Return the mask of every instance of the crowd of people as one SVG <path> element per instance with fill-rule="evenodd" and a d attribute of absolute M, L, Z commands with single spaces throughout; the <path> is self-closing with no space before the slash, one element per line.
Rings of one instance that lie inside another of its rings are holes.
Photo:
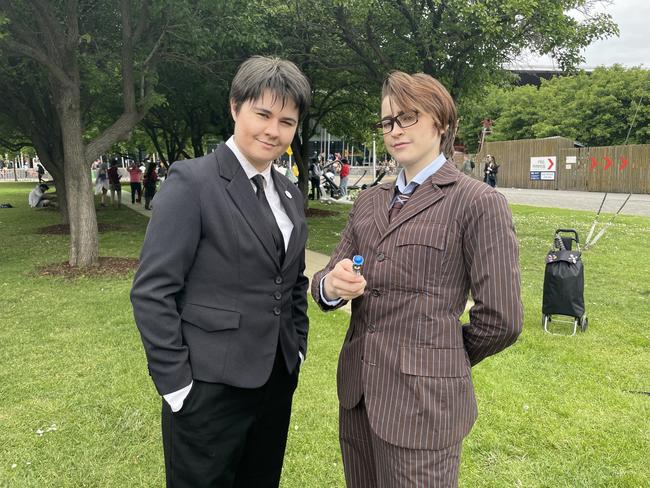
<path fill-rule="evenodd" d="M 128 177 L 132 204 L 140 204 L 144 194 L 144 209 L 151 210 L 152 201 L 160 184 L 163 180 L 167 170 L 162 163 L 158 164 L 149 160 L 139 165 L 135 162 L 131 162 L 126 170 Z M 100 207 L 107 207 L 106 201 L 109 191 L 111 204 L 118 209 L 121 205 L 122 175 L 119 169 L 119 162 L 116 157 L 111 163 L 101 162 L 93 166 L 96 172 L 95 185 L 95 194 L 100 195 Z"/>

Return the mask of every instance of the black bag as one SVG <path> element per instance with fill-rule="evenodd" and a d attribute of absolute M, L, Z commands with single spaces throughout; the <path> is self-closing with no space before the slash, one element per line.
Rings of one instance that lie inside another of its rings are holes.
<path fill-rule="evenodd" d="M 549 315 L 557 314 L 578 317 L 582 317 L 585 311 L 584 296 L 584 270 L 580 251 L 566 250 L 554 250 L 547 253 L 544 280 L 542 313 Z"/>

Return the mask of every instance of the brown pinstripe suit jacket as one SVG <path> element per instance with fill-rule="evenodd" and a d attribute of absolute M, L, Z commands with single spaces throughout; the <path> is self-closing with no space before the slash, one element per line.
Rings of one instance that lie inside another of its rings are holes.
<path fill-rule="evenodd" d="M 365 259 L 363 274 L 367 281 L 366 293 L 353 301 L 351 322 L 340 354 L 337 378 L 339 402 L 343 408 L 352 408 L 364 397 L 371 427 L 380 438 L 397 446 L 414 449 L 443 449 L 462 440 L 469 432 L 478 414 L 471 376 L 471 366 L 513 344 L 521 331 L 523 315 L 520 293 L 518 246 L 511 214 L 505 198 L 492 188 L 459 172 L 449 160 L 439 170 L 422 184 L 397 216 L 389 224 L 388 215 L 394 185 L 389 183 L 363 191 L 354 205 L 340 242 L 326 267 L 314 276 L 311 289 L 314 298 L 324 310 L 331 309 L 320 300 L 319 283 L 338 261 L 360 253 Z M 461 326 L 460 321 L 470 289 L 475 303 L 470 312 L 470 323 Z"/>

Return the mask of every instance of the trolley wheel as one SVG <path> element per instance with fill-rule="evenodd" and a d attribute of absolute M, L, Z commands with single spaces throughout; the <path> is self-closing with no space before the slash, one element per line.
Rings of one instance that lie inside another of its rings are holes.
<path fill-rule="evenodd" d="M 582 332 L 586 332 L 588 327 L 588 317 L 585 315 L 583 315 L 580 319 L 580 328 Z"/>

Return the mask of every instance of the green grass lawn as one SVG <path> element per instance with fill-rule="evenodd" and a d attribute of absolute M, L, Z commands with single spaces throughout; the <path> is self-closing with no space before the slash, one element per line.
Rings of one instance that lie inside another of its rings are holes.
<path fill-rule="evenodd" d="M 620 216 L 598 245 L 584 255 L 589 332 L 572 337 L 549 336 L 541 330 L 541 290 L 545 257 L 555 228 L 573 226 L 585 235 L 593 217 L 593 213 L 515 206 L 513 210 L 521 246 L 522 291 L 526 314 L 524 332 L 515 346 L 477 366 L 473 372 L 479 405 L 479 420 L 464 444 L 461 477 L 462 487 L 650 487 L 650 396 L 633 392 L 650 392 L 650 218 Z M 27 194 L 34 184 L 0 183 L 0 203 L 10 202 L 17 208 L 0 211 L 0 487 L 151 487 L 164 485 L 159 416 L 160 403 L 146 371 L 144 354 L 132 316 L 128 294 L 132 278 L 81 278 L 74 280 L 38 276 L 35 267 L 67 260 L 67 236 L 36 234 L 36 229 L 59 222 L 57 212 L 27 208 Z M 336 360 L 348 321 L 345 312 L 322 314 L 312 303 L 309 358 L 304 366 L 295 399 L 282 484 L 283 488 L 344 486 L 337 436 Z M 100 209 L 99 222 L 124 225 L 121 229 L 100 234 L 101 256 L 137 257 L 148 219 L 129 210 Z M 318 206 L 339 212 L 335 217 L 310 219 L 310 249 L 329 253 L 337 241 L 349 207 L 335 204 Z"/>

